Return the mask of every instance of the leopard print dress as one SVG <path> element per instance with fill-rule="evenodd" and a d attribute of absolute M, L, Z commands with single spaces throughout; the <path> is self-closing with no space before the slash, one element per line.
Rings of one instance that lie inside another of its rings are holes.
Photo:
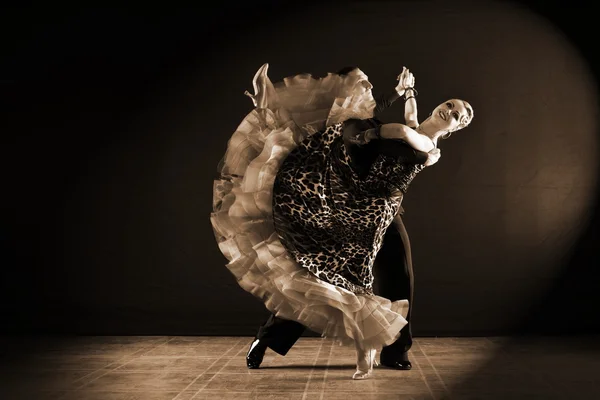
<path fill-rule="evenodd" d="M 413 178 L 423 169 L 424 165 L 399 163 L 395 157 L 379 155 L 365 178 L 360 179 L 354 170 L 342 138 L 343 123 L 338 123 L 310 136 L 291 152 L 284 161 L 276 176 L 273 189 L 273 218 L 276 231 L 282 243 L 299 265 L 307 269 L 319 279 L 358 294 L 373 294 L 373 280 L 372 267 L 377 253 L 381 247 L 384 234 L 400 207 L 402 198 Z"/>

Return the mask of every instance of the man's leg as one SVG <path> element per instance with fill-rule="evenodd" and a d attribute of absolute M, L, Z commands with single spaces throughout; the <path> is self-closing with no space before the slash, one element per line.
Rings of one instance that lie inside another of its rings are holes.
<path fill-rule="evenodd" d="M 265 323 L 260 327 L 254 340 L 251 344 L 248 352 L 246 358 L 248 368 L 254 369 L 259 367 L 263 359 L 267 347 L 284 357 L 302 334 L 306 328 L 301 324 L 295 321 L 283 319 L 271 314 Z"/>
<path fill-rule="evenodd" d="M 408 352 L 412 345 L 411 314 L 413 307 L 413 292 L 414 281 L 409 238 L 400 215 L 397 215 L 385 234 L 383 245 L 376 257 L 374 272 L 379 294 L 393 301 L 405 299 L 409 300 L 409 310 L 406 318 L 408 323 L 401 331 L 400 337 L 392 344 L 382 349 L 380 359 L 382 364 L 400 369 L 410 369 L 411 365 L 408 359 Z"/>
<path fill-rule="evenodd" d="M 306 329 L 303 325 L 296 321 L 283 319 L 271 314 L 265 323 L 260 327 L 256 337 L 258 339 L 265 342 L 268 347 L 284 357 Z"/>

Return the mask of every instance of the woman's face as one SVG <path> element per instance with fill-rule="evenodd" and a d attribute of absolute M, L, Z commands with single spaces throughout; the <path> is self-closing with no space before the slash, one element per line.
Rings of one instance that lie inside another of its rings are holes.
<path fill-rule="evenodd" d="M 441 131 L 442 130 L 452 132 L 462 128 L 469 124 L 472 117 L 472 112 L 469 112 L 470 108 L 463 100 L 457 99 L 451 99 L 437 106 L 432 113 L 431 117 Z"/>

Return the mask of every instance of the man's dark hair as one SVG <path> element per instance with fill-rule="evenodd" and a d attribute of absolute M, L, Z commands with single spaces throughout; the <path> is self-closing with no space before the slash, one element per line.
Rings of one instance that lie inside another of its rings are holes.
<path fill-rule="evenodd" d="M 353 66 L 348 66 L 346 67 L 345 67 L 336 72 L 337 75 L 344 76 L 356 69 L 359 67 Z"/>

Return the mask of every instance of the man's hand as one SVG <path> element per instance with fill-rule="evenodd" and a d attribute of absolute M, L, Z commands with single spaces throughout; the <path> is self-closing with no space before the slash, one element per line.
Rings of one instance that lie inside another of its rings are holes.
<path fill-rule="evenodd" d="M 415 87 L 415 79 L 412 73 L 404 66 L 401 73 L 398 77 L 398 83 L 395 89 L 401 96 L 406 89 Z"/>
<path fill-rule="evenodd" d="M 441 152 L 439 148 L 435 148 L 428 153 L 428 158 L 424 165 L 427 167 L 437 163 L 437 162 L 441 156 Z"/>

